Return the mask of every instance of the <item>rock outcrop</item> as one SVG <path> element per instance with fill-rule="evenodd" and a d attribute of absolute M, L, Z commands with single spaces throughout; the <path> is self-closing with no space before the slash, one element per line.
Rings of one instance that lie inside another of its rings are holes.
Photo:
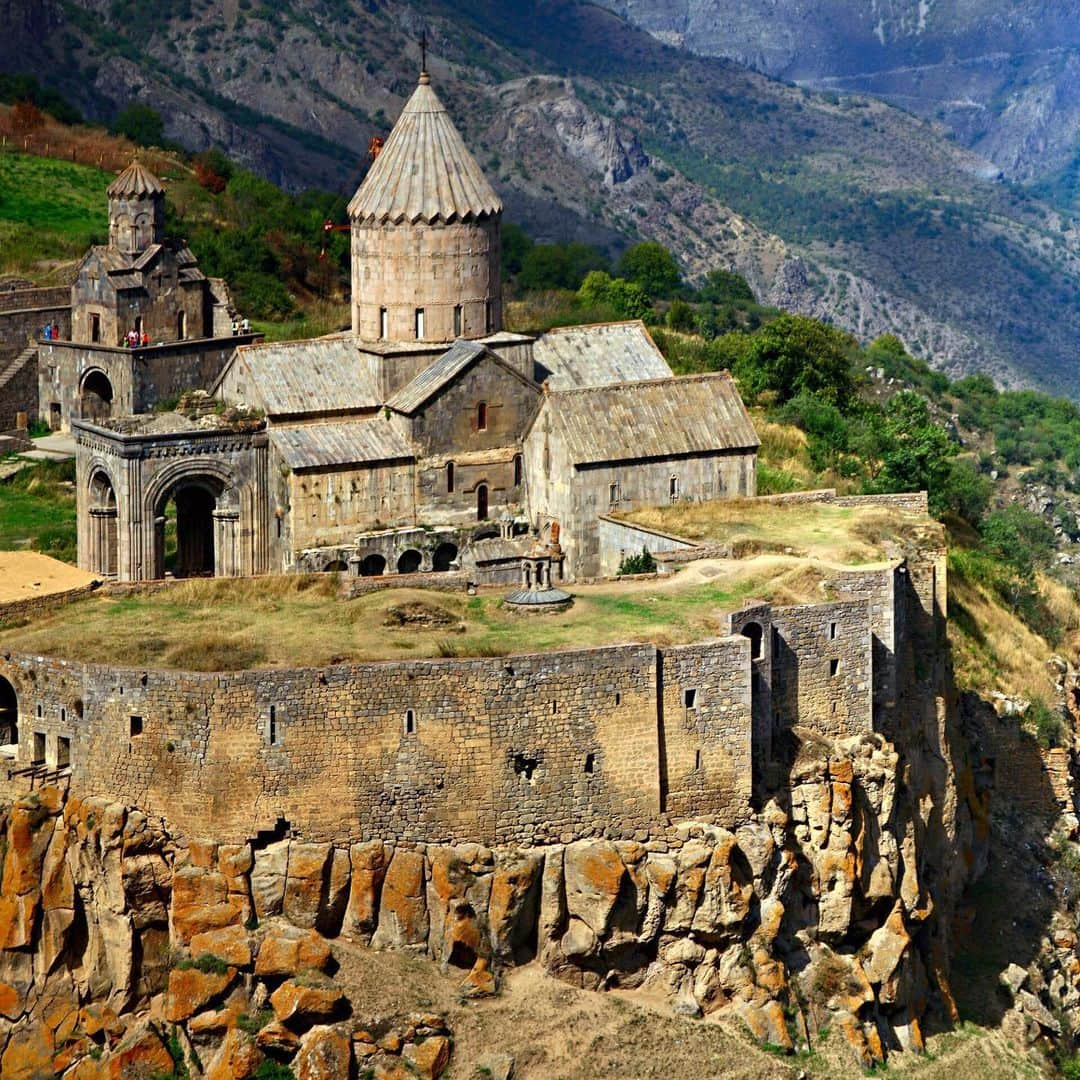
<path fill-rule="evenodd" d="M 92 1057 L 108 1065 L 126 1053 L 153 1059 L 191 1042 L 208 1076 L 250 1076 L 264 1055 L 292 1060 L 297 1076 L 333 1075 L 334 1062 L 379 1059 L 386 1076 L 405 1067 L 433 1077 L 445 1066 L 452 1044 L 435 1017 L 416 1023 L 398 1039 L 366 1038 L 361 1008 L 335 980 L 335 940 L 419 954 L 460 973 L 463 996 L 493 994 L 506 966 L 536 961 L 557 979 L 588 989 L 651 987 L 662 990 L 685 1015 L 721 1014 L 738 1018 L 760 1041 L 786 1048 L 811 1045 L 825 1025 L 842 1031 L 860 1062 L 880 1061 L 891 1049 L 920 1048 L 927 1011 L 950 1012 L 948 928 L 968 867 L 978 867 L 978 799 L 965 790 L 966 765 L 950 778 L 877 735 L 837 743 L 796 731 L 782 785 L 737 829 L 686 821 L 671 842 L 589 840 L 528 850 L 492 850 L 476 844 L 417 847 L 365 842 L 347 849 L 290 838 L 235 846 L 181 839 L 134 808 L 44 790 L 15 800 L 1 818 L 7 849 L 0 906 L 0 1045 L 5 1076 L 31 1075 L 57 1053 L 56 1031 L 65 1028 L 64 1063 Z M 58 1017 L 59 1001 L 77 1002 L 81 1012 Z"/>

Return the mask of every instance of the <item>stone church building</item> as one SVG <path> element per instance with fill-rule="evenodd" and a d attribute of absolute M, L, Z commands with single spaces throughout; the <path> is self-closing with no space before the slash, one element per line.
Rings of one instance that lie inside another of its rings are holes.
<path fill-rule="evenodd" d="M 729 374 L 675 377 L 641 322 L 560 328 L 535 337 L 503 331 L 500 251 L 501 204 L 423 73 L 417 88 L 349 206 L 352 249 L 352 331 L 306 341 L 239 344 L 217 377 L 203 384 L 220 405 L 164 414 L 76 419 L 80 566 L 124 580 L 147 580 L 166 573 L 231 575 L 334 569 L 363 575 L 468 570 L 476 581 L 516 581 L 523 554 L 558 536 L 565 578 L 599 574 L 599 515 L 640 505 L 755 494 L 757 436 Z M 155 195 L 146 179 L 131 176 L 115 201 L 129 210 L 118 226 L 117 245 L 136 249 L 153 240 Z M 145 261 L 130 250 L 127 274 L 175 272 L 173 319 L 179 319 L 186 264 L 182 252 Z M 101 282 L 112 272 L 103 257 L 90 255 L 79 278 Z"/>

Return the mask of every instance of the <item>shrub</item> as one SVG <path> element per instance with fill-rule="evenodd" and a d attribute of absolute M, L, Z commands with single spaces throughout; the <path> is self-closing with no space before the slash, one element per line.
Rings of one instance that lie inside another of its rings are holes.
<path fill-rule="evenodd" d="M 657 566 L 655 560 L 647 548 L 643 547 L 640 554 L 624 557 L 618 568 L 618 576 L 652 573 L 656 572 Z"/>
<path fill-rule="evenodd" d="M 619 276 L 642 287 L 647 295 L 654 297 L 669 297 L 678 289 L 681 283 L 681 271 L 673 255 L 658 242 L 646 241 L 631 246 L 624 253 L 619 264 Z"/>
<path fill-rule="evenodd" d="M 117 114 L 111 128 L 114 134 L 124 135 L 137 145 L 148 146 L 161 145 L 164 135 L 164 123 L 160 114 L 150 107 L 138 102 L 132 102 Z"/>
<path fill-rule="evenodd" d="M 680 332 L 688 333 L 693 331 L 695 327 L 695 317 L 693 308 L 687 302 L 677 298 L 671 304 L 665 318 L 666 325 L 671 329 Z"/>
<path fill-rule="evenodd" d="M 1064 743 L 1067 731 L 1065 722 L 1060 712 L 1050 707 L 1042 699 L 1034 699 L 1026 715 L 1026 719 L 1033 729 L 1039 745 L 1044 749 L 1059 747 Z"/>

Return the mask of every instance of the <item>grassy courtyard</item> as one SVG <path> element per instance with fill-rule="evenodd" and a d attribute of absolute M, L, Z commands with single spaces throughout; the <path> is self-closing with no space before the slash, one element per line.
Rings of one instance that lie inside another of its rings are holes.
<path fill-rule="evenodd" d="M 667 577 L 625 580 L 571 587 L 576 600 L 567 611 L 525 616 L 504 605 L 502 588 L 481 589 L 479 595 L 393 588 L 348 600 L 339 599 L 336 574 L 237 580 L 193 580 L 130 596 L 99 593 L 31 624 L 0 631 L 0 644 L 22 651 L 48 653 L 79 660 L 206 670 L 232 670 L 255 666 L 316 666 L 362 659 L 493 656 L 640 641 L 674 645 L 722 634 L 725 614 L 752 597 L 784 604 L 822 599 L 822 584 L 840 564 L 880 562 L 885 556 L 884 543 L 934 526 L 919 515 L 814 505 L 788 508 L 747 501 L 734 504 L 698 504 L 635 514 L 662 528 L 704 537 L 756 539 L 762 549 L 738 559 L 698 561 Z"/>

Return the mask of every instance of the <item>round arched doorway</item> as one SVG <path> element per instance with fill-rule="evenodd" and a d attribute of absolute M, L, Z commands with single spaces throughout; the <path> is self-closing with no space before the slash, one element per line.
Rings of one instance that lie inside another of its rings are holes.
<path fill-rule="evenodd" d="M 6 678 L 0 675 L 0 745 L 17 745 L 19 736 L 18 729 L 18 700 L 14 685 Z"/>
<path fill-rule="evenodd" d="M 158 500 L 155 515 L 155 577 L 162 577 L 169 573 L 178 578 L 214 576 L 217 568 L 215 537 L 215 513 L 224 488 L 222 482 L 214 476 L 194 475 L 175 481 Z"/>
<path fill-rule="evenodd" d="M 107 419 L 111 416 L 114 396 L 112 384 L 104 372 L 99 369 L 93 369 L 85 374 L 80 385 L 80 417 L 92 421 L 99 421 Z"/>

